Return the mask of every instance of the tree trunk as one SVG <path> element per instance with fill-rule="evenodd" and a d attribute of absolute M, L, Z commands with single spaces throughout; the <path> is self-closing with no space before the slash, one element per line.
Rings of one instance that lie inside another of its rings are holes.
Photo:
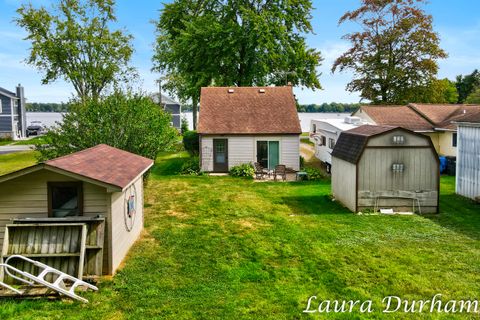
<path fill-rule="evenodd" d="M 197 103 L 198 105 L 197 99 L 196 97 L 192 97 L 192 105 L 193 123 L 193 130 L 196 130 L 197 128 L 197 114 L 198 110 Z"/>

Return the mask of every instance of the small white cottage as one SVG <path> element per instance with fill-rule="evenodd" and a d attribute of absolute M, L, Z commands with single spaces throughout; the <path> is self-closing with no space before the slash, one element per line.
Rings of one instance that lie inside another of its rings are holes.
<path fill-rule="evenodd" d="M 201 89 L 200 110 L 198 129 L 200 140 L 200 152 L 201 170 L 209 172 L 227 172 L 233 166 L 248 163 L 258 162 L 265 168 L 273 169 L 276 165 L 281 164 L 294 170 L 299 170 L 299 138 L 301 131 L 295 100 L 291 86 L 283 86 L 281 87 L 206 87 Z"/>
<path fill-rule="evenodd" d="M 455 123 L 458 127 L 458 136 L 456 170 L 456 192 L 461 195 L 478 201 L 480 202 L 480 112 L 473 114 L 466 114 L 456 119 Z"/>
<path fill-rule="evenodd" d="M 438 156 L 430 138 L 424 135 L 399 127 L 365 125 L 357 128 L 342 132 L 332 152 L 332 192 L 335 198 L 352 211 L 391 209 L 395 212 L 409 212 L 432 213 L 438 212 L 439 186 L 439 161 Z"/>
<path fill-rule="evenodd" d="M 84 267 L 85 273 L 90 267 L 93 276 L 114 274 L 129 250 L 138 237 L 143 228 L 143 175 L 153 164 L 152 160 L 102 144 L 91 148 L 29 167 L 0 177 L 0 241 L 3 245 L 3 255 L 20 253 L 56 266 L 66 267 L 65 271 L 75 276 L 78 271 L 78 257 L 80 257 L 80 271 Z M 81 227 L 85 223 L 86 233 L 83 237 L 75 227 Z M 72 262 L 68 259 L 77 259 L 75 268 L 70 270 L 68 264 Z M 7 241 L 20 244 L 15 248 L 22 251 L 12 252 L 16 245 L 4 245 Z M 53 258 L 64 258 L 64 260 L 55 262 Z M 102 222 L 102 229 L 97 228 L 98 222 Z M 49 228 L 49 223 L 57 229 Z M 11 231 L 18 232 L 16 237 Z M 45 232 L 39 229 L 44 228 Z"/>

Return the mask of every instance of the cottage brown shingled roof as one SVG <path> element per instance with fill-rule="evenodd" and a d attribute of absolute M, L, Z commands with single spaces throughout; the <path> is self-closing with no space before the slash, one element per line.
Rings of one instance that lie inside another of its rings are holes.
<path fill-rule="evenodd" d="M 479 109 L 459 115 L 453 118 L 452 121 L 457 122 L 477 123 L 480 123 L 480 108 L 477 108 Z"/>
<path fill-rule="evenodd" d="M 198 131 L 201 134 L 301 134 L 301 129 L 292 88 L 291 86 L 284 86 L 280 87 L 205 87 L 201 89 L 200 108 Z"/>
<path fill-rule="evenodd" d="M 360 113 L 364 112 L 378 125 L 383 125 L 404 127 L 404 128 L 415 131 L 433 131 L 433 124 L 428 121 L 419 114 L 407 106 L 401 106 L 397 105 L 393 106 L 380 106 L 376 105 L 374 106 L 361 106 L 359 111 Z"/>
<path fill-rule="evenodd" d="M 122 189 L 129 185 L 134 179 L 147 170 L 153 165 L 153 160 L 125 151 L 103 144 L 58 158 L 44 162 L 46 166 L 56 168 L 104 183 L 118 187 Z"/>

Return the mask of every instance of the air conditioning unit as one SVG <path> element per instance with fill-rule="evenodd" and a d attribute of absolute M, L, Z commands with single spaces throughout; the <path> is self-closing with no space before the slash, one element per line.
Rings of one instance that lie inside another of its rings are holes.
<path fill-rule="evenodd" d="M 345 117 L 344 122 L 350 124 L 359 124 L 361 123 L 361 119 L 359 117 L 353 116 L 347 116 L 349 117 Z"/>

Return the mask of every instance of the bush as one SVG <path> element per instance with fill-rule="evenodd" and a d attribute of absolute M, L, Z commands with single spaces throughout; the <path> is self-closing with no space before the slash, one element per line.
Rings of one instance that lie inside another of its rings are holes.
<path fill-rule="evenodd" d="M 199 136 L 197 132 L 195 131 L 188 131 L 183 134 L 183 144 L 185 149 L 190 155 L 195 156 L 199 154 Z"/>
<path fill-rule="evenodd" d="M 305 158 L 302 156 L 300 156 L 299 165 L 300 163 L 300 169 L 303 169 L 305 165 Z"/>
<path fill-rule="evenodd" d="M 201 171 L 198 157 L 193 157 L 191 158 L 185 162 L 183 164 L 180 171 L 181 174 L 190 175 L 200 175 Z"/>
<path fill-rule="evenodd" d="M 314 168 L 305 168 L 305 170 L 304 170 L 307 174 L 307 180 L 316 181 L 316 180 L 320 180 L 324 178 L 324 175 L 322 171 L 318 169 Z"/>
<path fill-rule="evenodd" d="M 253 178 L 255 174 L 255 170 L 252 164 L 240 164 L 242 165 L 232 166 L 229 172 L 231 176 L 236 177 L 242 177 Z"/>
<path fill-rule="evenodd" d="M 187 119 L 184 114 L 181 120 L 181 133 L 184 134 L 188 131 L 189 131 L 189 124 Z"/>
<path fill-rule="evenodd" d="M 163 111 L 150 98 L 128 93 L 126 94 L 118 91 L 97 101 L 92 100 L 83 103 L 77 102 L 71 102 L 71 111 L 64 115 L 62 124 L 48 131 L 44 137 L 45 144 L 37 144 L 36 148 L 40 153 L 39 161 L 43 161 L 82 150 L 102 143 L 149 158 L 154 159 L 160 151 L 168 151 L 175 143 L 178 135 L 177 130 L 170 126 L 171 115 Z"/>

